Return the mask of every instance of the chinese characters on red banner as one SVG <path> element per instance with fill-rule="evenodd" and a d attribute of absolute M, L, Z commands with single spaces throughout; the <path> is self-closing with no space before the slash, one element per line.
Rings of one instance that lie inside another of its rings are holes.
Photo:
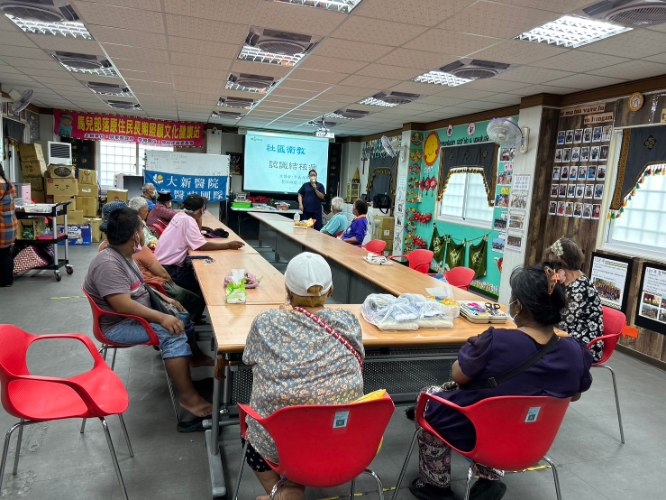
<path fill-rule="evenodd" d="M 54 132 L 62 137 L 91 140 L 108 140 L 132 142 L 162 146 L 203 147 L 203 123 L 192 123 L 163 121 L 131 117 L 71 112 L 54 110 L 55 123 Z"/>

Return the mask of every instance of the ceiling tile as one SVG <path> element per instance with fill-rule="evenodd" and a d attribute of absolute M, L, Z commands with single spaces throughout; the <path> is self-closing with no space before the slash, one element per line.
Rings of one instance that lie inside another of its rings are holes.
<path fill-rule="evenodd" d="M 510 90 L 514 90 L 525 87 L 525 83 L 505 80 L 501 80 L 496 78 L 490 78 L 486 79 L 481 79 L 470 82 L 465 85 L 467 88 L 495 92 L 504 92 Z"/>
<path fill-rule="evenodd" d="M 135 61 L 148 61 L 152 63 L 167 64 L 169 60 L 168 52 L 162 50 L 148 49 L 107 43 L 105 46 L 106 51 L 114 62 L 116 58 L 123 59 L 129 59 Z"/>
<path fill-rule="evenodd" d="M 452 55 L 456 57 L 465 57 L 466 55 L 491 46 L 502 41 L 502 39 L 485 36 L 463 33 L 448 31 L 440 29 L 430 29 L 422 35 L 405 44 L 404 47 L 419 50 L 424 50 L 432 52 L 439 52 Z"/>
<path fill-rule="evenodd" d="M 553 69 L 537 68 L 529 66 L 519 66 L 514 68 L 510 68 L 504 72 L 493 78 L 493 80 L 508 80 L 518 82 L 534 84 L 538 84 L 559 78 L 563 78 L 575 74 L 569 71 L 561 71 Z"/>
<path fill-rule="evenodd" d="M 81 3 L 92 3 L 113 5 L 116 6 L 133 8 L 145 10 L 157 11 L 157 12 L 161 11 L 161 0 L 87 0 L 84 2 L 80 0 L 73 0 L 71 1 L 78 10 L 78 5 Z"/>
<path fill-rule="evenodd" d="M 427 30 L 425 27 L 394 22 L 351 16 L 332 34 L 336 38 L 392 46 L 400 46 L 418 36 Z"/>
<path fill-rule="evenodd" d="M 662 75 L 666 74 L 666 64 L 661 64 L 650 61 L 643 61 L 637 60 L 622 63 L 604 68 L 586 71 L 586 73 L 602 76 L 624 79 L 631 78 L 632 80 Z"/>
<path fill-rule="evenodd" d="M 393 91 L 413 93 L 421 95 L 428 95 L 437 94 L 441 92 L 445 87 L 439 85 L 435 85 L 420 83 L 412 81 L 406 81 L 408 82 L 403 82 L 396 85 L 387 90 Z"/>
<path fill-rule="evenodd" d="M 403 80 L 411 80 L 423 72 L 421 70 L 414 68 L 408 68 L 379 64 L 370 64 L 357 72 L 358 75 L 380 78 Z"/>
<path fill-rule="evenodd" d="M 355 42 L 357 41 L 344 40 L 337 38 L 327 38 L 317 45 L 312 54 L 327 57 L 347 58 L 353 61 L 359 61 L 374 62 L 392 50 L 392 46 Z"/>
<path fill-rule="evenodd" d="M 105 26 L 155 33 L 164 33 L 165 31 L 163 16 L 160 12 L 149 11 L 132 8 L 122 7 L 105 3 L 94 3 L 80 1 L 76 5 L 76 9 L 85 24 Z"/>
<path fill-rule="evenodd" d="M 202 44 L 210 40 L 217 42 L 237 44 L 243 43 L 248 33 L 248 29 L 247 25 L 222 22 L 209 19 L 205 19 L 167 14 L 166 16 L 168 33 L 172 36 L 177 36 L 199 40 L 203 40 Z"/>
<path fill-rule="evenodd" d="M 57 51 L 74 52 L 93 55 L 103 55 L 103 52 L 98 42 L 94 40 L 87 40 L 41 35 L 30 35 L 30 39 L 38 46 L 48 51 Z"/>
<path fill-rule="evenodd" d="M 557 18 L 557 15 L 546 11 L 529 8 L 520 8 L 495 2 L 481 0 L 476 2 L 467 8 L 443 22 L 438 27 L 447 31 L 474 34 L 500 38 L 511 39 L 519 34 Z"/>
<path fill-rule="evenodd" d="M 662 53 L 658 54 L 645 58 L 646 60 L 651 61 L 663 63 L 666 63 L 666 51 Z"/>
<path fill-rule="evenodd" d="M 568 49 L 541 44 L 515 40 L 509 40 L 474 53 L 469 56 L 475 59 L 513 64 L 526 64 L 566 53 Z"/>
<path fill-rule="evenodd" d="M 240 45 L 215 42 L 212 41 L 204 43 L 199 40 L 188 38 L 173 36 L 168 36 L 168 46 L 170 51 L 179 53 L 192 54 L 227 59 L 235 59 L 239 53 Z"/>
<path fill-rule="evenodd" d="M 44 50 L 34 47 L 23 47 L 0 44 L 0 57 L 8 56 L 16 58 L 42 60 L 47 60 L 49 57 Z"/>
<path fill-rule="evenodd" d="M 624 62 L 628 60 L 614 55 L 610 55 L 585 52 L 580 49 L 574 49 L 565 53 L 539 61 L 532 62 L 531 65 L 553 70 L 574 71 L 585 71 L 602 68 Z"/>
<path fill-rule="evenodd" d="M 322 9 L 311 8 L 264 0 L 259 2 L 257 12 L 251 23 L 255 26 L 306 34 L 327 36 L 349 17 L 345 14 Z"/>
<path fill-rule="evenodd" d="M 274 77 L 276 79 L 282 78 L 288 74 L 291 68 L 274 64 L 267 64 L 257 63 L 239 60 L 235 59 L 231 67 L 231 71 L 235 73 L 244 73 L 257 75 Z"/>
<path fill-rule="evenodd" d="M 610 78 L 608 77 L 583 74 L 578 74 L 560 79 L 558 79 L 547 82 L 550 85 L 562 87 L 570 87 L 578 89 L 593 88 L 611 85 L 627 80 L 631 77 L 629 76 L 625 79 Z"/>
<path fill-rule="evenodd" d="M 35 43 L 25 34 L 22 32 L 14 30 L 15 31 L 0 31 L 0 45 L 23 47 L 35 47 Z"/>
<path fill-rule="evenodd" d="M 299 68 L 292 71 L 289 75 L 287 81 L 296 80 L 302 80 L 321 83 L 334 84 L 339 82 L 344 79 L 347 75 L 329 71 L 322 71 L 306 69 L 301 69 L 299 65 Z"/>
<path fill-rule="evenodd" d="M 369 77 L 360 75 L 350 75 L 340 83 L 343 85 L 351 86 L 380 90 L 387 89 L 396 85 L 401 82 L 394 80 Z"/>
<path fill-rule="evenodd" d="M 142 47 L 154 49 L 164 49 L 167 45 L 167 38 L 165 34 L 161 33 L 153 33 L 113 27 L 93 25 L 89 25 L 88 28 L 95 38 L 104 45 L 104 42 L 137 47 Z"/>
<path fill-rule="evenodd" d="M 330 57 L 326 57 L 313 54 L 308 56 L 298 65 L 298 69 L 303 69 L 329 71 L 337 73 L 341 73 L 350 74 L 355 72 L 367 65 L 367 62 Z M 386 49 L 391 50 L 387 46 Z"/>
<path fill-rule="evenodd" d="M 589 52 L 612 55 L 634 59 L 649 56 L 663 52 L 663 47 L 666 46 L 666 33 L 639 29 L 632 30 L 610 38 L 581 47 L 579 50 Z"/>
<path fill-rule="evenodd" d="M 243 24 L 249 24 L 252 22 L 259 0 L 225 0 L 224 5 L 218 0 L 164 0 L 164 12 L 184 16 Z"/>
<path fill-rule="evenodd" d="M 426 71 L 441 67 L 455 60 L 455 56 L 448 54 L 443 54 L 435 52 L 428 52 L 410 49 L 398 48 L 377 61 L 381 64 L 410 68 L 414 68 Z"/>
<path fill-rule="evenodd" d="M 354 10 L 353 15 L 362 16 L 396 22 L 427 26 L 433 26 L 470 5 L 475 0 L 365 0 Z"/>

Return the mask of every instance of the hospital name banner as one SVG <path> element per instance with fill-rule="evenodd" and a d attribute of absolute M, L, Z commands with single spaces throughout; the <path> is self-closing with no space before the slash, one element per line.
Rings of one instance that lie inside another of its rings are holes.
<path fill-rule="evenodd" d="M 204 123 L 153 120 L 144 118 L 64 111 L 55 109 L 54 114 L 54 132 L 62 137 L 90 140 L 106 140 L 162 146 L 195 147 L 204 147 Z"/>
<path fill-rule="evenodd" d="M 153 183 L 158 191 L 170 191 L 173 200 L 181 202 L 191 194 L 197 194 L 205 198 L 211 202 L 218 202 L 226 200 L 227 184 L 227 177 L 210 176 L 200 175 L 186 175 L 174 173 L 161 172 L 145 170 L 145 181 Z"/>

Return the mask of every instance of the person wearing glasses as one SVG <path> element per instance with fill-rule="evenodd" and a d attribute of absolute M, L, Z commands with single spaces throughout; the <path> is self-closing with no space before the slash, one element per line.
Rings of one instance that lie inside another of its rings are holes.
<path fill-rule="evenodd" d="M 463 406 L 468 406 L 488 397 L 514 395 L 548 396 L 576 400 L 590 387 L 592 380 L 589 371 L 592 361 L 589 351 L 574 339 L 556 337 L 554 328 L 561 320 L 561 312 L 566 306 L 566 294 L 554 270 L 545 265 L 515 269 L 510 278 L 511 294 L 508 312 L 517 326 L 512 329 L 490 328 L 480 335 L 470 338 L 460 350 L 452 368 L 453 383 L 448 382 L 441 386 L 429 387 L 423 390 Z M 415 498 L 424 500 L 454 498 L 450 487 L 451 449 L 422 429 L 418 435 L 419 451 L 419 475 L 408 487 Z M 459 449 L 472 450 L 475 444 L 475 432 L 471 423 L 460 413 L 443 405 L 431 402 L 426 409 L 425 418 L 438 432 Z M 506 494 L 506 485 L 500 481 L 503 472 L 476 463 L 476 474 L 479 478 L 471 489 L 471 500 L 499 500 Z M 528 360 L 533 361 L 527 367 L 523 366 Z"/>
<path fill-rule="evenodd" d="M 563 330 L 586 346 L 594 339 L 603 335 L 602 305 L 598 293 L 587 276 L 581 270 L 584 263 L 584 255 L 581 249 L 573 240 L 564 237 L 559 239 L 548 248 L 544 261 L 557 272 L 559 281 L 564 285 L 567 297 L 567 306 L 558 327 Z M 603 355 L 603 341 L 598 341 L 589 347 L 595 362 L 600 360 Z"/>
<path fill-rule="evenodd" d="M 172 278 L 176 284 L 202 297 L 202 293 L 188 255 L 189 250 L 213 251 L 218 250 L 235 250 L 240 248 L 245 244 L 239 241 L 231 241 L 225 242 L 206 239 L 201 233 L 201 223 L 207 202 L 206 198 L 196 194 L 190 194 L 183 202 L 183 210 L 175 215 L 160 237 L 158 246 L 155 251 L 155 256 Z"/>

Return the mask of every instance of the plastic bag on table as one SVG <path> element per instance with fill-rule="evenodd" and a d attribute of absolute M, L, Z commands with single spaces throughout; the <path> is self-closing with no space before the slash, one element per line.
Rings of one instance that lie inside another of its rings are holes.
<path fill-rule="evenodd" d="M 389 294 L 370 294 L 365 300 L 361 308 L 361 313 L 365 320 L 373 324 L 383 330 L 414 330 L 418 329 L 418 310 L 405 301 L 401 301 Z"/>
<path fill-rule="evenodd" d="M 430 300 L 419 294 L 403 294 L 399 296 L 398 300 L 407 302 L 418 311 L 418 316 L 417 323 L 420 328 L 451 328 L 453 325 L 453 317 L 449 309 L 436 301 Z"/>

